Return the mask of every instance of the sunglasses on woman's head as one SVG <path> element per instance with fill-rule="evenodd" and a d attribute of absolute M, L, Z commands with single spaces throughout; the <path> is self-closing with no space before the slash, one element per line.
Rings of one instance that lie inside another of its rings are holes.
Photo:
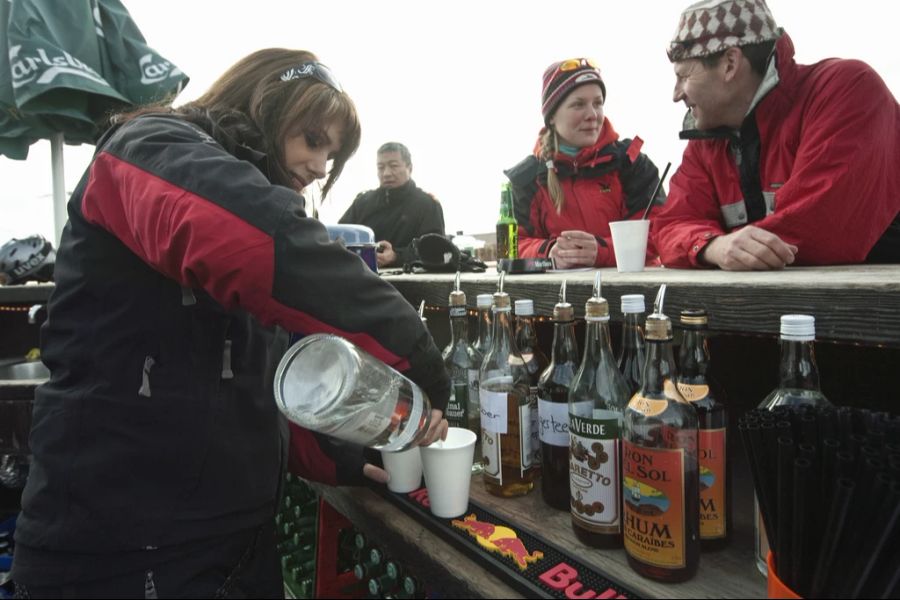
<path fill-rule="evenodd" d="M 587 58 L 573 58 L 561 62 L 558 68 L 559 71 L 564 72 L 571 71 L 586 66 L 591 67 L 596 69 L 599 68 L 597 64 L 593 59 Z"/>
<path fill-rule="evenodd" d="M 339 92 L 343 92 L 341 85 L 336 79 L 329 68 L 323 64 L 318 62 L 306 62 L 294 67 L 291 67 L 281 74 L 280 79 L 285 82 L 297 79 L 309 78 L 311 77 L 331 87 Z"/>

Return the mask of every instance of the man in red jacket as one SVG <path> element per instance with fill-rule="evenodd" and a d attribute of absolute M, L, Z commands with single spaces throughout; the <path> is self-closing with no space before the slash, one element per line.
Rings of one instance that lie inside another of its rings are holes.
<path fill-rule="evenodd" d="M 877 73 L 866 64 L 855 60 L 827 59 L 812 65 L 797 65 L 791 40 L 777 25 L 764 0 L 705 0 L 685 9 L 668 52 L 676 77 L 673 101 L 684 102 L 689 109 L 680 138 L 689 140 L 681 165 L 671 180 L 667 203 L 654 215 L 653 236 L 663 264 L 670 267 L 719 267 L 726 270 L 768 270 L 793 265 L 851 264 L 865 262 L 900 262 L 900 106 Z"/>

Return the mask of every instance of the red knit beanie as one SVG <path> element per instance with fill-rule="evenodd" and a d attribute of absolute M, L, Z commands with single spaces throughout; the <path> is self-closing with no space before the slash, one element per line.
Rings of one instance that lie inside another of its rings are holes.
<path fill-rule="evenodd" d="M 542 102 L 542 113 L 546 124 L 567 95 L 577 87 L 587 84 L 596 83 L 600 85 L 605 103 L 606 95 L 606 89 L 599 70 L 593 60 L 585 58 L 575 58 L 553 63 L 545 71 L 543 77 Z"/>

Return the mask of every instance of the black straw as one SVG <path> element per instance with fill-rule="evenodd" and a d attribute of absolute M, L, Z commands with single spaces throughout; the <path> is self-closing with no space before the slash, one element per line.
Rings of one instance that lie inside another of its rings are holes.
<path fill-rule="evenodd" d="M 642 216 L 642 220 L 646 220 L 650 211 L 654 201 L 671 166 L 671 162 L 669 162 L 666 167 L 656 187 L 650 197 L 649 202 Z"/>

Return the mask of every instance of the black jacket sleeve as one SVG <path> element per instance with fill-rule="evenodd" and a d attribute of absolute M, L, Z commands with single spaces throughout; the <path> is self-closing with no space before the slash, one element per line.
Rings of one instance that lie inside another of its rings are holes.
<path fill-rule="evenodd" d="M 325 332 L 340 335 L 406 375 L 425 390 L 434 408 L 445 409 L 450 387 L 441 355 L 412 305 L 342 245 L 330 241 L 324 225 L 305 215 L 298 195 L 292 190 L 273 184 L 250 162 L 238 160 L 198 128 L 173 118 L 142 117 L 122 126 L 93 161 L 83 212 L 88 220 L 112 233 L 150 266 L 184 286 L 202 288 L 226 309 L 239 307 L 255 315 L 263 325 L 277 324 L 290 331 L 306 334 Z"/>

